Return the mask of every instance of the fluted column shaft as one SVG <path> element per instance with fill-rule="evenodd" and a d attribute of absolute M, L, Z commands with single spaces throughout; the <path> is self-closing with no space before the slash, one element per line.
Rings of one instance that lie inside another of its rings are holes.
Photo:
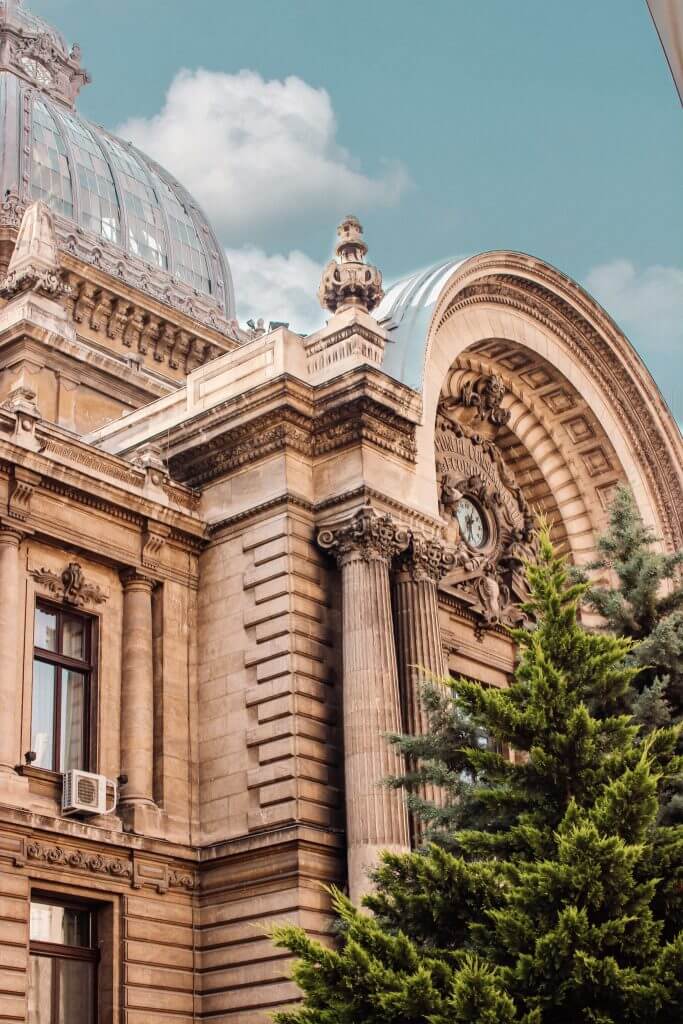
<path fill-rule="evenodd" d="M 396 527 L 389 516 L 379 516 L 365 508 L 344 526 L 320 531 L 319 544 L 336 555 L 341 571 L 343 629 L 343 714 L 348 874 L 351 898 L 356 901 L 372 887 L 367 872 L 377 864 L 381 850 L 404 851 L 409 849 L 408 818 L 403 794 L 382 785 L 384 778 L 404 772 L 404 762 L 386 739 L 386 733 L 400 731 L 400 702 L 389 584 L 390 559 L 407 541 L 407 534 Z"/>
<path fill-rule="evenodd" d="M 154 737 L 152 603 L 153 580 L 135 573 L 124 574 L 122 662 L 121 725 L 121 755 L 122 773 L 128 777 L 122 792 L 122 804 L 149 803 L 153 801 L 153 759 Z"/>
<path fill-rule="evenodd" d="M 10 528 L 0 528 L 0 650 L 2 654 L 0 662 L 0 771 L 7 773 L 13 770 L 20 761 L 20 722 L 21 700 L 18 654 L 18 634 L 19 630 L 20 584 L 19 546 L 22 534 Z"/>
<path fill-rule="evenodd" d="M 426 734 L 429 725 L 420 694 L 427 674 L 442 677 L 446 671 L 439 625 L 437 583 L 450 564 L 449 555 L 437 541 L 413 535 L 410 546 L 401 559 L 398 569 L 393 578 L 392 591 L 396 632 L 398 670 L 401 698 L 403 727 L 406 733 L 414 736 Z M 422 798 L 433 803 L 441 802 L 442 795 L 437 787 L 427 784 L 419 788 L 418 793 Z M 419 823 L 412 822 L 413 832 L 419 832 Z"/>

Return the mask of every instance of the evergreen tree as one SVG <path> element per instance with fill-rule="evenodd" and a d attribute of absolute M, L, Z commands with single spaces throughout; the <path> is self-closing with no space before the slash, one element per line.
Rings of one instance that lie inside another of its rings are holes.
<path fill-rule="evenodd" d="M 643 522 L 630 489 L 620 485 L 610 506 L 610 522 L 608 530 L 598 541 L 600 558 L 586 568 L 590 570 L 611 569 L 619 582 L 615 588 L 602 585 L 590 586 L 586 594 L 586 603 L 603 617 L 610 631 L 641 642 L 631 652 L 632 661 L 642 669 L 635 678 L 632 705 L 634 716 L 647 730 L 683 718 L 683 580 L 680 569 L 683 564 L 683 551 L 666 555 L 655 550 L 657 537 Z"/>
<path fill-rule="evenodd" d="M 359 910 L 337 891 L 333 895 L 339 923 L 338 948 L 327 949 L 290 925 L 275 929 L 275 942 L 298 956 L 294 976 L 305 995 L 302 1006 L 276 1016 L 280 1024 L 579 1024 L 673 1024 L 683 1019 L 683 827 L 658 824 L 660 794 L 682 768 L 675 752 L 678 728 L 655 729 L 642 743 L 637 725 L 619 710 L 638 669 L 623 664 L 633 647 L 632 641 L 581 629 L 576 611 L 587 584 L 569 584 L 564 562 L 554 555 L 547 531 L 541 535 L 539 562 L 527 570 L 536 629 L 514 631 L 522 659 L 509 689 L 490 689 L 463 679 L 454 682 L 454 716 L 445 718 L 435 761 L 452 774 L 462 805 L 449 822 L 448 848 L 433 843 L 424 851 L 403 855 L 385 854 L 375 876 L 376 892 L 363 900 L 372 917 Z M 522 754 L 511 761 L 475 742 L 480 729 Z M 475 743 L 464 734 L 474 729 Z"/>

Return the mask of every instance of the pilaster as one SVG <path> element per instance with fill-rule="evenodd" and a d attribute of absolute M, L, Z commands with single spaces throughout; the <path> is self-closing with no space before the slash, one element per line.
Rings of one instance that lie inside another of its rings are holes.
<path fill-rule="evenodd" d="M 122 788 L 121 805 L 125 817 L 134 832 L 139 830 L 148 813 L 156 810 L 153 800 L 154 712 L 152 593 L 155 583 L 151 577 L 134 571 L 122 573 L 123 593 L 122 681 L 121 706 L 121 758 L 122 774 L 128 779 Z"/>

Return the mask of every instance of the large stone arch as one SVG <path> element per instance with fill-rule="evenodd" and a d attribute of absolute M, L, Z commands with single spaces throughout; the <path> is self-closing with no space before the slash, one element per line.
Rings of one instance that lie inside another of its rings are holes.
<path fill-rule="evenodd" d="M 521 445 L 516 460 L 529 459 L 545 489 L 552 494 L 572 556 L 579 562 L 593 557 L 595 533 L 604 526 L 605 508 L 617 480 L 629 481 L 645 521 L 654 527 L 668 549 L 683 544 L 683 446 L 679 430 L 646 368 L 616 324 L 577 284 L 540 260 L 514 253 L 498 252 L 475 257 L 457 266 L 439 291 L 425 341 L 422 388 L 423 418 L 417 437 L 418 477 L 431 484 L 427 493 L 436 493 L 434 458 L 434 427 L 438 403 L 454 374 L 474 370 L 499 372 L 509 392 L 504 401 L 510 412 L 509 437 L 500 437 L 503 446 Z"/>

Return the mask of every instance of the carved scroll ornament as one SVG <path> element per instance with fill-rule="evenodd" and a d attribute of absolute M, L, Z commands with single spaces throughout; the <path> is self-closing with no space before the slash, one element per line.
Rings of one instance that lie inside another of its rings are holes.
<path fill-rule="evenodd" d="M 70 562 L 60 574 L 46 568 L 32 570 L 30 574 L 36 581 L 44 586 L 57 599 L 66 603 L 81 607 L 88 603 L 100 604 L 105 602 L 108 595 L 97 585 L 86 581 L 80 565 L 76 562 Z"/>

